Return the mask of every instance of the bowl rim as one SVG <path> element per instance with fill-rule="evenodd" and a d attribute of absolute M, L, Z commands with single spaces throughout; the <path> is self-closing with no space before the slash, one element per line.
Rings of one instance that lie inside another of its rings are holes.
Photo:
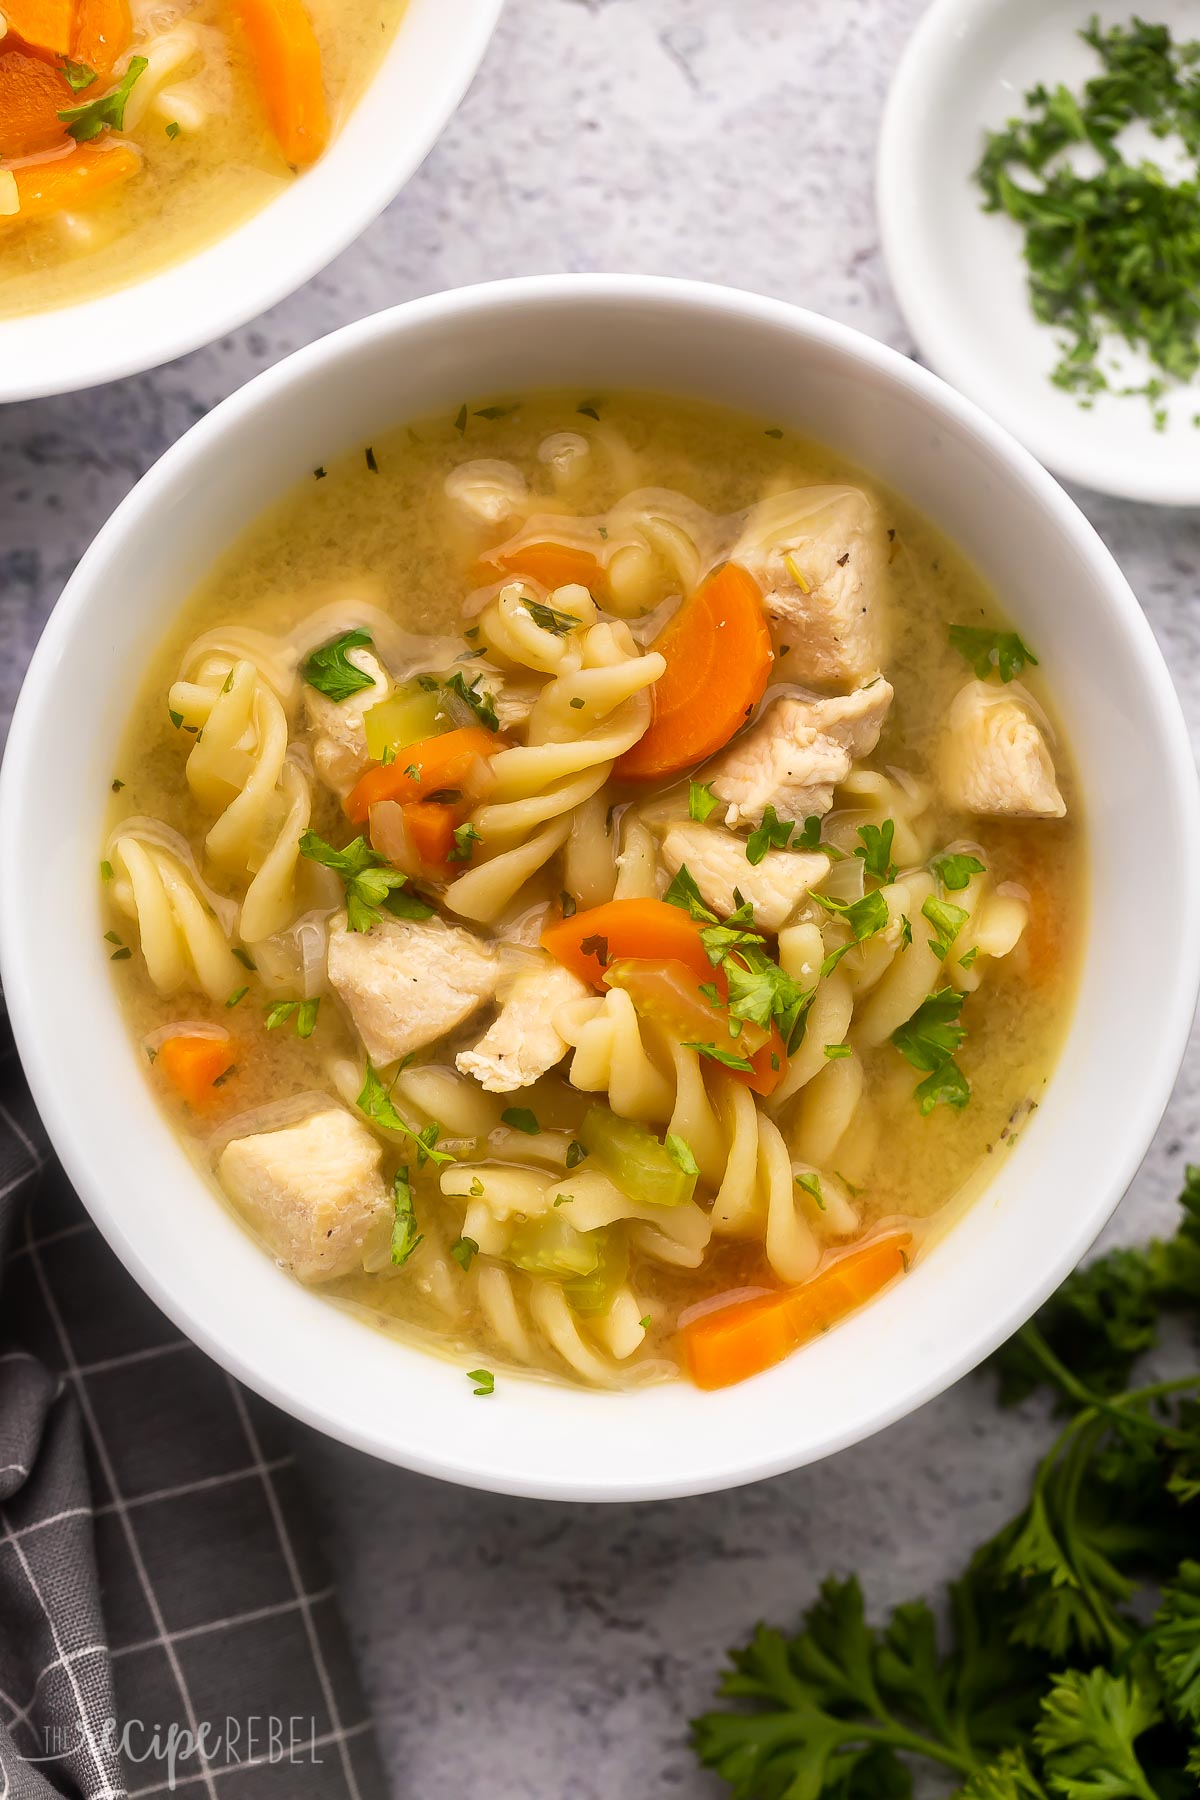
<path fill-rule="evenodd" d="M 0 315 L 0 405 L 82 391 L 147 371 L 212 344 L 271 309 L 314 278 L 359 237 L 408 184 L 454 115 L 482 64 L 505 0 L 407 0 L 393 37 L 375 71 L 322 156 L 231 229 L 179 259 L 150 269 L 142 278 L 62 306 Z M 400 76 L 411 37 L 437 32 L 444 81 L 421 87 L 418 121 L 411 133 L 396 134 L 394 155 L 361 155 L 355 123 L 382 103 L 383 90 Z M 135 325 L 121 324 L 136 311 Z"/>
<path fill-rule="evenodd" d="M 1003 11 L 1007 0 L 929 0 L 903 47 L 886 96 L 875 156 L 875 207 L 885 267 L 901 311 L 925 362 L 952 386 L 984 408 L 1052 472 L 1095 491 L 1156 506 L 1200 506 L 1200 472 L 1195 464 L 1174 477 L 1157 466 L 1147 470 L 1139 459 L 1135 440 L 1124 458 L 1106 448 L 1109 437 L 1083 428 L 1077 433 L 1061 430 L 1021 406 L 1005 387 L 982 382 L 979 361 L 970 341 L 947 327 L 960 311 L 928 276 L 918 242 L 908 228 L 912 196 L 921 190 L 914 168 L 920 143 L 938 129 L 938 93 L 954 54 L 962 54 L 983 17 Z"/>
<path fill-rule="evenodd" d="M 101 1233 L 155 1304 L 227 1371 L 301 1421 L 369 1454 L 431 1476 L 521 1497 L 593 1501 L 659 1499 L 730 1488 L 796 1468 L 869 1437 L 951 1386 L 1024 1322 L 1077 1263 L 1115 1209 L 1141 1161 L 1170 1096 L 1190 1031 L 1200 979 L 1200 933 L 1178 944 L 1178 981 L 1160 1002 L 1154 1053 L 1121 1121 L 1121 1155 L 1111 1159 L 1108 1181 L 1072 1218 L 1032 1280 L 992 1311 L 921 1379 L 860 1409 L 846 1427 L 800 1449 L 787 1439 L 744 1461 L 669 1478 L 622 1470 L 603 1485 L 565 1469 L 514 1476 L 477 1444 L 448 1441 L 433 1455 L 413 1452 L 394 1423 L 353 1425 L 308 1400 L 271 1356 L 238 1342 L 238 1329 L 217 1313 L 200 1319 L 175 1297 L 166 1273 L 149 1265 L 94 1174 L 56 1074 L 53 1033 L 39 1006 L 34 948 L 36 908 L 20 875 L 20 801 L 36 767 L 39 718 L 51 704 L 59 654 L 76 629 L 97 628 L 92 576 L 183 470 L 204 462 L 249 416 L 268 411 L 281 394 L 367 345 L 382 354 L 410 327 L 432 322 L 447 333 L 463 318 L 540 303 L 639 307 L 656 303 L 682 316 L 707 313 L 733 329 L 740 324 L 774 326 L 868 366 L 924 403 L 945 421 L 958 423 L 1010 468 L 1071 543 L 1117 613 L 1141 680 L 1158 713 L 1170 759 L 1162 777 L 1175 802 L 1200 825 L 1200 786 L 1182 711 L 1152 631 L 1114 558 L 1071 498 L 1001 426 L 931 373 L 857 330 L 775 299 L 704 283 L 649 276 L 559 275 L 521 277 L 417 299 L 339 329 L 255 377 L 193 426 L 139 481 L 105 524 L 71 577 L 44 631 L 20 694 L 0 775 L 0 962 L 15 1038 L 38 1111 L 69 1178 Z M 1186 916 L 1200 909 L 1200 828 L 1180 844 L 1179 906 Z"/>

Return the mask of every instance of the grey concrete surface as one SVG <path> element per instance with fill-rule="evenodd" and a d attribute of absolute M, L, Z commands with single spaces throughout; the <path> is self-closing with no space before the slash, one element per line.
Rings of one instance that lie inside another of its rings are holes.
<path fill-rule="evenodd" d="M 307 288 L 246 329 L 170 367 L 93 392 L 0 410 L 0 710 L 5 721 L 45 616 L 90 538 L 140 473 L 211 404 L 288 351 L 366 312 L 424 292 L 513 273 L 589 269 L 671 272 L 744 286 L 806 303 L 911 351 L 880 261 L 872 192 L 874 144 L 887 80 L 922 0 L 512 0 L 473 92 L 417 177 L 372 231 Z M 976 1378 L 874 1440 L 822 1466 L 721 1497 L 606 1510 L 520 1503 L 452 1490 L 310 1438 L 304 1447 L 399 1800 L 625 1800 L 714 1794 L 685 1747 L 685 1719 L 708 1699 L 723 1651 L 762 1615 L 785 1621 L 809 1600 L 824 1571 L 858 1569 L 876 1606 L 934 1586 L 955 1572 L 969 1547 L 1017 1506 L 1043 1430 L 1038 1415 L 1000 1417 Z M 1170 662 L 1195 736 L 1200 737 L 1200 515 L 1144 509 L 1082 493 L 1078 497 L 1132 580 Z M 1200 1149 L 1195 1123 L 1200 1054 L 1193 1052 L 1151 1153 L 1112 1230 L 1126 1240 L 1168 1225 L 1183 1160 Z"/>

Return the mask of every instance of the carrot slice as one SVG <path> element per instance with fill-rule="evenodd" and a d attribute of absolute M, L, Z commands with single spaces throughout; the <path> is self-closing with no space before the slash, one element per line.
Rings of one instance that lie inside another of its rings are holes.
<path fill-rule="evenodd" d="M 720 750 L 743 723 L 764 692 L 774 656 L 758 585 L 742 567 L 727 562 L 710 575 L 672 618 L 651 647 L 666 657 L 667 670 L 652 690 L 654 711 L 648 731 L 615 764 L 618 778 L 638 781 L 673 776 Z"/>
<path fill-rule="evenodd" d="M 394 763 L 376 766 L 365 773 L 343 803 L 349 819 L 358 824 L 366 820 L 371 805 L 385 800 L 413 801 L 459 785 L 477 759 L 489 757 L 505 744 L 503 738 L 483 728 L 470 725 L 408 745 Z"/>
<path fill-rule="evenodd" d="M 867 1301 L 907 1268 L 911 1233 L 896 1231 L 840 1256 L 801 1286 L 728 1306 L 696 1318 L 683 1327 L 680 1334 L 689 1374 L 699 1387 L 713 1389 L 736 1383 L 775 1364 Z"/>
<path fill-rule="evenodd" d="M 64 157 L 12 169 L 18 188 L 19 210 L 15 215 L 0 216 L 0 230 L 64 210 L 85 206 L 108 187 L 135 174 L 140 167 L 140 156 L 123 144 L 100 150 L 90 144 L 80 144 Z"/>
<path fill-rule="evenodd" d="M 50 63 L 17 50 L 9 50 L 0 55 L 0 157 L 15 158 L 33 155 L 71 142 L 59 112 L 78 103 L 62 75 Z"/>
<path fill-rule="evenodd" d="M 581 584 L 594 593 L 602 587 L 603 571 L 595 555 L 580 547 L 547 541 L 531 543 L 508 550 L 495 551 L 484 561 L 483 570 L 485 577 L 490 573 L 493 579 L 496 566 L 511 573 L 521 574 L 551 590 L 561 586 Z"/>
<path fill-rule="evenodd" d="M 258 86 L 272 131 L 287 162 L 297 167 L 313 162 L 326 147 L 329 131 L 322 78 L 320 50 L 308 15 L 300 0 L 238 0 L 238 10 L 249 46 Z"/>
<path fill-rule="evenodd" d="M 442 874 L 447 871 L 450 854 L 454 847 L 454 831 L 467 815 L 465 807 L 431 801 L 410 801 L 401 806 L 410 845 L 425 866 Z"/>
<path fill-rule="evenodd" d="M 73 0 L 5 0 L 3 11 L 9 32 L 31 48 L 53 56 L 67 53 L 71 44 Z"/>
<path fill-rule="evenodd" d="M 132 37 L 132 23 L 128 0 L 78 0 L 71 45 L 71 59 L 95 70 L 98 76 L 105 77 L 111 73 L 117 60 L 128 47 Z M 83 90 L 83 99 L 88 98 L 88 90 Z"/>
<path fill-rule="evenodd" d="M 200 1036 L 179 1035 L 165 1040 L 158 1051 L 157 1066 L 191 1107 L 200 1111 L 213 1100 L 214 1083 L 234 1066 L 235 1050 L 231 1039 Z"/>
<path fill-rule="evenodd" d="M 713 971 L 701 942 L 699 925 L 682 909 L 657 899 L 627 899 L 608 902 L 552 924 L 542 934 L 540 943 L 561 963 L 582 979 L 597 987 L 605 987 L 604 970 L 609 963 L 631 958 L 639 960 L 682 964 L 701 981 L 713 980 Z"/>

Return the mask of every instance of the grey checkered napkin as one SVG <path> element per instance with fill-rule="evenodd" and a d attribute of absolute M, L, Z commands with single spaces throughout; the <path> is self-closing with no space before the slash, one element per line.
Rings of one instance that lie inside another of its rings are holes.
<path fill-rule="evenodd" d="M 202 1800 L 383 1800 L 386 1791 L 369 1720 L 280 1415 L 246 1392 L 179 1335 L 133 1284 L 90 1223 L 45 1144 L 0 1011 L 0 1800 L 48 1800 L 57 1795 L 113 1800 L 178 1792 Z"/>

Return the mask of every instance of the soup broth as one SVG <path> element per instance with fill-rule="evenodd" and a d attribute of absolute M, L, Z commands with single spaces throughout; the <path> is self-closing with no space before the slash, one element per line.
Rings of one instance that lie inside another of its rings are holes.
<path fill-rule="evenodd" d="M 290 0 L 278 10 L 291 23 L 301 76 L 280 75 L 283 45 L 255 35 L 259 0 L 236 12 L 225 0 L 132 0 L 74 0 L 68 47 L 43 16 L 52 11 L 42 0 L 21 0 L 0 45 L 0 316 L 68 305 L 136 281 L 224 236 L 270 201 L 339 129 L 375 72 L 403 12 L 403 0 L 374 0 L 368 7 L 347 9 L 329 0 Z M 25 44 L 18 35 L 27 10 L 25 30 L 48 41 Z"/>
<path fill-rule="evenodd" d="M 1070 1011 L 1086 917 L 1083 832 L 1069 756 L 1053 728 L 1053 675 L 1005 624 L 1002 605 L 929 522 L 826 451 L 763 423 L 656 396 L 550 394 L 483 402 L 402 429 L 318 470 L 218 562 L 153 660 L 118 759 L 102 873 L 115 979 L 150 1082 L 199 1168 L 282 1264 L 367 1320 L 476 1365 L 615 1386 L 686 1373 L 707 1387 L 752 1374 L 903 1275 L 987 1180 L 1044 1094 Z"/>

